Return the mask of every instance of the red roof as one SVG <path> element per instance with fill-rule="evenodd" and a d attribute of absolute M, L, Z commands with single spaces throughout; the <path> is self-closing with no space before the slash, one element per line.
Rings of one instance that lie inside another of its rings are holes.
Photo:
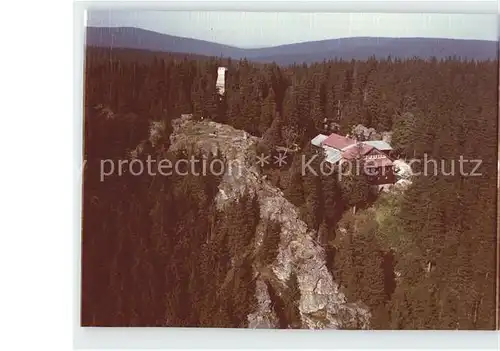
<path fill-rule="evenodd" d="M 363 143 L 357 143 L 359 144 L 355 145 L 349 147 L 342 152 L 342 156 L 346 159 L 350 159 L 358 157 L 365 155 L 374 149 L 374 147 Z"/>
<path fill-rule="evenodd" d="M 334 133 L 333 133 L 327 137 L 322 143 L 322 145 L 325 145 L 340 150 L 348 146 L 356 144 L 356 140 L 351 139 Z"/>
<path fill-rule="evenodd" d="M 383 167 L 392 166 L 392 160 L 386 156 L 383 152 L 381 152 L 375 147 L 371 145 L 351 139 L 335 133 L 331 133 L 321 144 L 323 146 L 327 146 L 341 151 L 342 158 L 347 160 L 362 157 L 368 157 L 367 162 L 367 167 Z M 372 154 L 375 157 L 371 157 Z"/>

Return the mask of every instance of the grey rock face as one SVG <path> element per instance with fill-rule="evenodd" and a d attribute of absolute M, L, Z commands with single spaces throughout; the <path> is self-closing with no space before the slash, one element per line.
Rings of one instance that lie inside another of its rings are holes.
<path fill-rule="evenodd" d="M 309 329 L 369 328 L 370 313 L 365 307 L 348 303 L 344 294 L 340 292 L 325 264 L 325 253 L 323 247 L 314 240 L 315 235 L 299 217 L 297 208 L 285 199 L 281 190 L 273 186 L 262 177 L 256 165 L 256 146 L 259 139 L 229 126 L 207 121 L 194 121 L 186 116 L 173 122 L 173 132 L 171 136 L 171 149 L 181 148 L 189 145 L 203 152 L 209 153 L 216 147 L 228 162 L 215 202 L 216 207 L 220 210 L 238 200 L 242 193 L 247 190 L 256 195 L 260 205 L 260 223 L 257 228 L 255 239 L 255 251 L 260 246 L 264 224 L 270 220 L 278 221 L 281 225 L 280 241 L 278 254 L 274 262 L 268 267 L 255 266 L 257 309 L 248 316 L 249 328 L 278 328 L 277 317 L 272 308 L 272 304 L 266 281 L 287 294 L 286 283 L 293 271 L 296 275 L 300 292 L 300 301 L 295 302 L 299 309 L 302 327 Z"/>

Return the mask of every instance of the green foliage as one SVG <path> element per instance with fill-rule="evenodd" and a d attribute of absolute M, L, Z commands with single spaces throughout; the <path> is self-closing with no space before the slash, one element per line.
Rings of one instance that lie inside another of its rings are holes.
<path fill-rule="evenodd" d="M 411 157 L 413 156 L 414 145 L 415 145 L 417 135 L 415 116 L 411 113 L 407 112 L 400 115 L 396 115 L 394 119 L 392 141 L 392 145 L 395 151 L 406 156 Z"/>
<path fill-rule="evenodd" d="M 360 213 L 353 219 L 352 227 L 344 234 L 338 238 L 336 244 L 337 252 L 335 256 L 335 275 L 336 279 L 345 290 L 347 297 L 353 301 L 361 301 L 368 305 L 374 317 L 372 324 L 374 328 L 383 328 L 387 326 L 383 324 L 388 322 L 388 317 L 383 317 L 386 313 L 385 304 L 388 300 L 387 286 L 384 263 L 384 252 L 377 236 L 378 227 L 376 222 L 372 220 L 367 213 Z"/>
<path fill-rule="evenodd" d="M 322 116 L 339 124 L 343 134 L 359 123 L 380 130 L 393 129 L 393 145 L 404 157 L 430 157 L 438 160 L 481 159 L 480 176 L 470 177 L 459 174 L 417 177 L 405 193 L 381 196 L 372 209 L 362 210 L 370 202 L 366 180 L 358 176 L 313 178 L 300 175 L 300 156 L 310 151 L 302 149 L 287 172 L 286 197 L 301 210 L 311 229 L 320 228 L 328 256 L 329 268 L 348 293 L 349 300 L 362 300 L 371 307 L 375 328 L 420 329 L 491 329 L 495 327 L 496 238 L 497 126 L 497 61 L 469 62 L 452 59 L 424 61 L 416 59 L 340 61 L 282 67 L 210 58 L 190 58 L 167 54 L 88 48 L 85 64 L 84 154 L 87 164 L 83 179 L 82 278 L 82 324 L 87 325 L 114 326 L 245 326 L 246 316 L 254 305 L 254 277 L 248 248 L 252 248 L 259 205 L 249 193 L 223 214 L 214 210 L 213 201 L 220 179 L 212 177 L 169 177 L 125 174 L 99 182 L 100 159 L 126 159 L 134 149 L 141 160 L 183 157 L 187 155 L 167 153 L 170 121 L 185 112 L 219 121 L 264 138 L 263 148 L 295 142 L 303 148 L 320 128 Z M 164 122 L 167 128 L 158 148 L 148 141 L 150 121 Z M 215 94 L 216 69 L 220 64 L 228 68 L 225 97 Z M 275 301 L 281 301 L 288 313 L 282 324 L 297 326 L 292 302 L 276 290 Z M 343 213 L 355 205 L 359 214 Z M 275 240 L 265 245 L 274 248 Z M 268 253 L 265 263 L 275 254 Z"/>
<path fill-rule="evenodd" d="M 283 146 L 284 142 L 282 131 L 282 127 L 283 125 L 281 117 L 278 114 L 273 121 L 268 129 L 264 132 L 261 143 L 265 154 L 270 155 L 271 151 L 275 149 L 275 148 L 279 146 Z"/>
<path fill-rule="evenodd" d="M 300 157 L 294 157 L 292 164 L 289 170 L 290 178 L 287 187 L 284 192 L 285 197 L 293 204 L 298 207 L 299 207 L 305 202 L 303 185 L 302 174 L 302 165 Z"/>
<path fill-rule="evenodd" d="M 341 175 L 340 184 L 342 190 L 342 194 L 344 202 L 350 207 L 355 206 L 365 205 L 370 197 L 370 186 L 364 174 L 355 174 L 358 172 L 354 172 L 350 174 Z"/>
<path fill-rule="evenodd" d="M 279 245 L 280 241 L 281 223 L 271 220 L 267 225 L 266 230 L 264 234 L 263 240 L 260 246 L 260 250 L 258 254 L 258 260 L 264 265 L 268 265 L 272 263 L 275 259 L 278 253 Z"/>
<path fill-rule="evenodd" d="M 320 164 L 321 160 L 316 153 L 310 146 L 304 151 L 305 160 L 312 160 L 311 166 L 315 171 L 315 173 L 311 172 L 306 172 L 303 176 L 303 185 L 305 200 L 303 217 L 310 228 L 317 229 L 320 223 L 322 210 L 321 208 L 322 204 L 321 179 Z"/>
<path fill-rule="evenodd" d="M 264 99 L 261 111 L 260 122 L 259 127 L 259 131 L 261 135 L 265 135 L 266 131 L 272 126 L 272 124 L 276 117 L 277 112 L 277 108 L 276 97 L 273 89 L 270 87 L 267 97 Z M 278 146 L 281 141 L 278 139 Z M 279 131 L 281 130 L 281 126 L 279 126 Z M 272 133 L 276 133 L 276 130 Z M 276 125 L 275 128 L 276 129 Z"/>

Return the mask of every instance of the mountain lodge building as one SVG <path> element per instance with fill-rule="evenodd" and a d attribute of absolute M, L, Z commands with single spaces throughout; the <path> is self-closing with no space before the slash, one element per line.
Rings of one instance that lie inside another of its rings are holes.
<path fill-rule="evenodd" d="M 361 142 L 335 133 L 328 135 L 319 134 L 310 141 L 313 145 L 324 150 L 326 161 L 332 164 L 339 164 L 345 161 L 350 161 L 358 159 L 365 161 L 364 166 L 365 171 L 370 183 L 380 189 L 387 185 L 394 184 L 396 180 L 393 161 L 389 154 L 393 147 L 386 142 L 381 140 L 365 141 Z"/>

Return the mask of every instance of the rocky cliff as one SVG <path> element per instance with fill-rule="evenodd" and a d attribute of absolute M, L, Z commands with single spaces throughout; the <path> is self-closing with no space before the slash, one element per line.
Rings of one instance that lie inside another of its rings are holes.
<path fill-rule="evenodd" d="M 190 115 L 184 115 L 172 123 L 173 131 L 170 137 L 171 150 L 188 148 L 206 153 L 220 153 L 226 160 L 226 169 L 215 200 L 215 205 L 220 211 L 236 202 L 244 191 L 249 191 L 257 196 L 260 206 L 260 221 L 255 234 L 255 252 L 259 249 L 265 228 L 270 219 L 281 223 L 280 243 L 277 257 L 270 266 L 263 266 L 255 263 L 253 267 L 256 281 L 256 297 L 258 302 L 256 310 L 248 316 L 249 328 L 277 328 L 279 318 L 276 314 L 272 295 L 276 295 L 298 307 L 301 328 L 312 329 L 343 329 L 348 328 L 365 329 L 369 328 L 370 314 L 366 308 L 357 304 L 348 303 L 325 265 L 325 252 L 321 245 L 314 240 L 315 235 L 299 217 L 297 208 L 285 199 L 281 190 L 273 186 L 262 177 L 256 164 L 256 146 L 259 139 L 229 126 L 205 120 L 201 121 L 194 121 Z M 293 271 L 297 278 L 299 294 L 298 301 L 288 301 L 290 287 L 286 284 Z"/>

